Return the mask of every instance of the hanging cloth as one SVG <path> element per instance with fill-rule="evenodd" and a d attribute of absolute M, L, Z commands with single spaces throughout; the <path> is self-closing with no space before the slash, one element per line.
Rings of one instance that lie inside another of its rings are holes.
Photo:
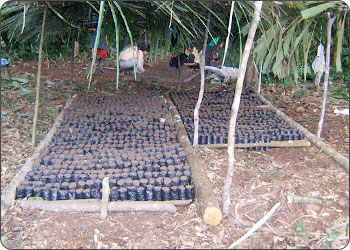
<path fill-rule="evenodd" d="M 318 50 L 317 55 L 315 58 L 315 59 L 312 64 L 312 67 L 316 75 L 315 83 L 318 87 L 319 86 L 321 79 L 322 76 L 325 70 L 325 64 L 324 47 L 322 43 L 318 46 Z"/>

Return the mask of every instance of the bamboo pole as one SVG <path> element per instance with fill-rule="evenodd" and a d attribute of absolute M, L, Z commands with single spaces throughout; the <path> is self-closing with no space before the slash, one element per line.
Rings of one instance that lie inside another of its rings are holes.
<path fill-rule="evenodd" d="M 102 24 L 104 16 L 104 7 L 105 1 L 101 1 L 100 4 L 99 15 L 97 28 L 94 46 L 93 51 L 93 56 L 89 71 L 88 76 L 87 76 L 89 80 L 88 83 L 88 90 L 90 89 L 92 81 L 93 71 L 96 61 L 97 51 L 100 39 Z"/>
<path fill-rule="evenodd" d="M 305 137 L 309 140 L 317 147 L 323 151 L 325 153 L 330 156 L 345 169 L 349 172 L 349 159 L 339 153 L 334 149 L 319 139 L 313 134 L 311 133 L 305 128 L 293 120 L 281 111 L 275 107 L 265 98 L 254 90 L 257 95 L 266 105 L 276 113 L 276 115 L 285 120 L 288 124 L 304 133 Z"/>
<path fill-rule="evenodd" d="M 195 191 L 196 199 L 200 207 L 201 212 L 204 220 L 207 224 L 212 225 L 219 225 L 222 219 L 222 215 L 220 207 L 216 197 L 213 192 L 213 187 L 205 171 L 203 162 L 196 153 L 193 148 L 188 138 L 186 130 L 183 124 L 180 116 L 174 104 L 173 104 L 169 95 L 167 95 L 166 98 L 167 103 L 170 105 L 170 109 L 177 132 L 177 138 L 181 144 L 185 151 L 187 161 L 190 166 L 191 170 L 192 179 Z"/>
<path fill-rule="evenodd" d="M 36 93 L 36 99 L 34 115 L 32 133 L 32 145 L 35 146 L 36 138 L 36 129 L 38 117 L 40 98 L 40 91 L 41 79 L 42 59 L 42 53 L 44 41 L 45 31 L 47 12 L 47 5 L 45 4 L 44 12 L 43 15 L 43 19 L 41 35 L 40 43 L 39 48 L 38 68 L 37 74 Z"/>
<path fill-rule="evenodd" d="M 118 21 L 117 16 L 115 13 L 115 9 L 112 3 L 108 2 L 109 6 L 110 6 L 114 23 L 115 29 L 116 48 L 116 88 L 118 91 L 119 87 L 119 77 L 120 73 L 119 52 L 119 29 L 120 27 Z"/>
<path fill-rule="evenodd" d="M 222 198 L 223 206 L 223 211 L 224 217 L 229 216 L 229 210 L 231 202 L 230 194 L 232 183 L 235 159 L 234 158 L 234 149 L 235 145 L 234 143 L 234 139 L 236 124 L 243 84 L 247 67 L 247 64 L 254 38 L 257 27 L 260 20 L 260 15 L 263 2 L 261 1 L 253 2 L 255 6 L 254 11 L 254 16 L 248 35 L 243 53 L 242 60 L 240 67 L 239 74 L 236 85 L 235 94 L 231 110 L 231 115 L 229 124 L 228 139 L 228 166 L 224 185 Z"/>
<path fill-rule="evenodd" d="M 234 6 L 235 2 L 233 1 L 231 1 L 231 7 L 229 21 L 228 31 L 226 40 L 225 45 L 224 55 L 223 57 L 222 66 L 224 66 L 226 55 L 229 43 L 229 40 L 231 32 L 232 20 L 234 10 Z"/>
<path fill-rule="evenodd" d="M 200 69 L 201 81 L 199 94 L 197 102 L 194 111 L 194 130 L 193 145 L 194 147 L 198 145 L 198 141 L 199 121 L 199 111 L 202 101 L 204 93 L 205 77 L 204 71 L 205 65 L 205 58 L 207 46 L 208 36 L 210 21 L 211 14 L 208 11 L 207 29 L 206 27 L 202 53 L 202 54 L 200 62 Z"/>
<path fill-rule="evenodd" d="M 329 74 L 330 66 L 330 54 L 331 40 L 331 36 L 332 26 L 336 18 L 336 16 L 332 17 L 328 11 L 327 35 L 327 41 L 326 56 L 325 75 L 324 80 L 324 84 L 323 99 L 321 112 L 317 130 L 317 138 L 320 138 L 321 136 L 325 116 L 327 99 L 328 91 Z"/>
<path fill-rule="evenodd" d="M 75 35 L 73 30 L 72 43 L 72 48 L 71 63 L 70 80 L 70 97 L 72 97 L 73 80 L 74 74 L 74 67 L 75 51 Z"/>
<path fill-rule="evenodd" d="M 249 143 L 235 143 L 234 147 L 237 148 L 241 148 L 260 147 L 304 147 L 309 146 L 312 144 L 307 140 L 291 140 L 289 141 L 273 141 L 269 142 Z M 214 148 L 225 148 L 229 145 L 227 144 L 200 144 L 199 147 Z"/>

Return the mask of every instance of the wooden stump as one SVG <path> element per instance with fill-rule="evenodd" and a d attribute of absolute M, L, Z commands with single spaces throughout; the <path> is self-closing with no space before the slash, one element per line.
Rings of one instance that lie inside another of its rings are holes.
<path fill-rule="evenodd" d="M 219 225 L 222 219 L 222 214 L 217 198 L 214 194 L 212 185 L 205 171 L 203 162 L 195 152 L 188 138 L 187 133 L 183 124 L 180 116 L 176 108 L 172 102 L 169 95 L 166 96 L 167 103 L 170 103 L 170 108 L 176 128 L 177 132 L 177 137 L 179 141 L 185 150 L 186 158 L 191 168 L 191 173 L 195 191 L 195 195 L 198 202 L 200 206 L 204 221 L 210 225 Z"/>

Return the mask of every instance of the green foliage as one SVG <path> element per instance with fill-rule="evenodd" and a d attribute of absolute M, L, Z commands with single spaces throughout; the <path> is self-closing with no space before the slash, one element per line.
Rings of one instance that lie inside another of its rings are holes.
<path fill-rule="evenodd" d="M 348 91 L 347 92 L 346 88 L 341 88 L 339 89 L 335 92 L 329 95 L 331 97 L 337 99 L 345 99 L 345 100 L 349 98 Z"/>
<path fill-rule="evenodd" d="M 295 96 L 298 98 L 304 97 L 305 95 L 305 90 L 300 90 L 296 92 Z"/>
<path fill-rule="evenodd" d="M 58 107 L 50 107 L 48 110 L 48 116 L 52 118 L 56 115 L 59 109 Z"/>
<path fill-rule="evenodd" d="M 41 197 L 29 197 L 28 200 L 45 200 Z M 38 135 L 38 140 L 41 140 L 39 139 L 40 135 Z"/>
<path fill-rule="evenodd" d="M 304 232 L 306 225 L 307 220 L 301 220 L 297 222 L 296 229 L 295 229 L 297 233 L 301 233 Z"/>

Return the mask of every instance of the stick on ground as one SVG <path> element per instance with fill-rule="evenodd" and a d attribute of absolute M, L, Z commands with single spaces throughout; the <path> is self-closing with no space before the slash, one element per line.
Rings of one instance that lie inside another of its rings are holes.
<path fill-rule="evenodd" d="M 228 249 L 233 249 L 249 237 L 257 230 L 269 219 L 270 219 L 275 212 L 279 207 L 282 204 L 279 202 L 276 204 L 275 204 L 273 208 L 264 216 L 245 234 L 239 239 L 228 247 Z"/>

